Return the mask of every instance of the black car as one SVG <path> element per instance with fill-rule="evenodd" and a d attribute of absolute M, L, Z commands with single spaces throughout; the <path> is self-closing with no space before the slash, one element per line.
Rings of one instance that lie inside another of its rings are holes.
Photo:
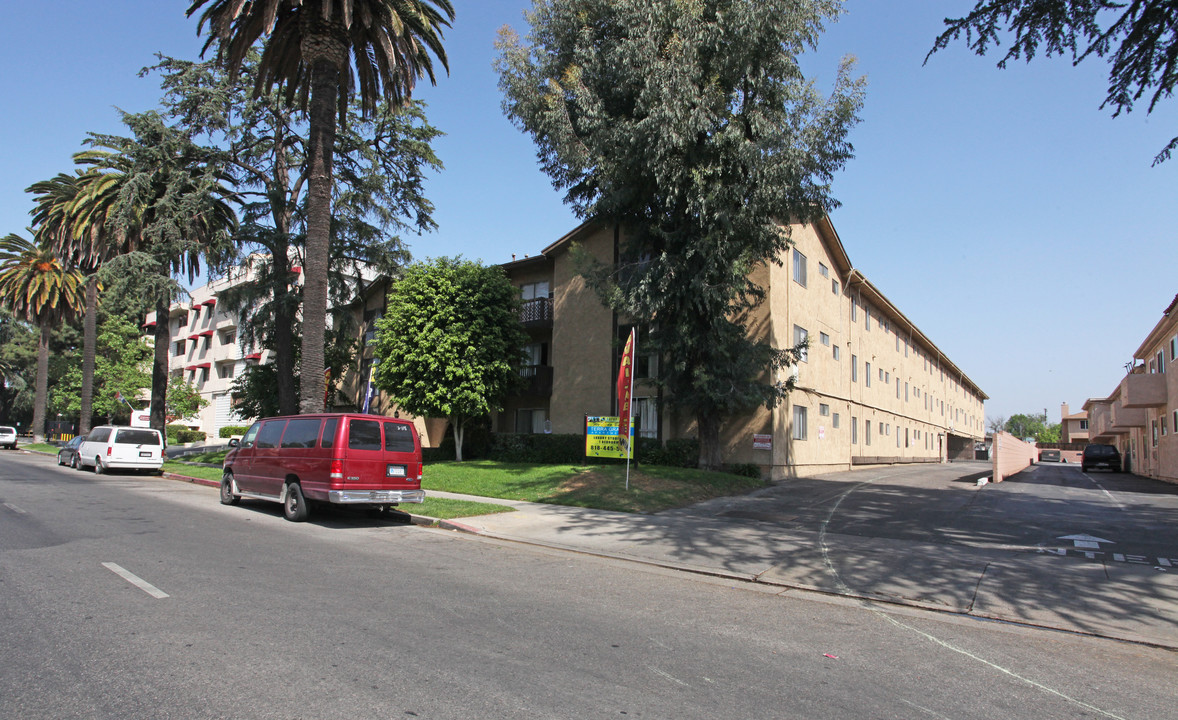
<path fill-rule="evenodd" d="M 1085 447 L 1082 457 L 1082 471 L 1086 472 L 1092 468 L 1105 468 L 1113 472 L 1122 472 L 1122 466 L 1121 455 L 1115 446 L 1104 444 L 1090 444 Z"/>
<path fill-rule="evenodd" d="M 57 457 L 57 465 L 67 465 L 74 468 L 78 468 L 78 448 L 86 436 L 79 435 L 73 438 L 64 445 L 59 451 Z"/>

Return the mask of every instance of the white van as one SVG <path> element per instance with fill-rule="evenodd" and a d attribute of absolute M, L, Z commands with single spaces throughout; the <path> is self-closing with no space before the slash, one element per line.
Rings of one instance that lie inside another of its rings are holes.
<path fill-rule="evenodd" d="M 113 470 L 132 469 L 159 472 L 164 461 L 164 443 L 161 433 L 156 429 L 118 426 L 100 426 L 91 430 L 78 448 L 78 469 L 92 467 L 97 474 Z"/>

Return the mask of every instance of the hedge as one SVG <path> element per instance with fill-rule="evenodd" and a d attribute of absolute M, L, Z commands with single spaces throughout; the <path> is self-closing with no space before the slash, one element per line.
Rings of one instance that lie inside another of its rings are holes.
<path fill-rule="evenodd" d="M 583 463 L 604 464 L 619 463 L 625 460 L 610 458 L 588 458 L 584 456 L 585 439 L 583 434 L 493 434 L 482 427 L 467 429 L 463 447 L 463 460 L 488 459 L 503 462 L 547 464 L 579 464 Z M 637 438 L 636 461 L 647 464 L 689 468 L 698 466 L 699 442 L 694 439 L 676 439 L 663 443 L 653 438 Z M 455 460 L 453 436 L 448 433 L 438 448 L 423 448 L 423 459 L 426 463 Z"/>
<path fill-rule="evenodd" d="M 207 436 L 206 432 L 193 430 L 181 425 L 168 425 L 166 428 L 167 440 L 170 445 L 175 444 L 182 444 L 194 442 L 202 442 L 206 440 Z"/>
<path fill-rule="evenodd" d="M 230 438 L 234 436 L 239 436 L 244 434 L 248 428 L 248 426 L 224 426 L 219 431 L 219 437 L 223 439 Z"/>

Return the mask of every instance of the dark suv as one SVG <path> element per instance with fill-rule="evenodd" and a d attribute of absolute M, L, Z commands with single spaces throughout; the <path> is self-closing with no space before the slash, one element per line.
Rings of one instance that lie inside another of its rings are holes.
<path fill-rule="evenodd" d="M 1091 468 L 1106 468 L 1114 472 L 1121 472 L 1122 468 L 1121 455 L 1115 446 L 1104 444 L 1089 444 L 1084 448 L 1081 465 L 1082 471 L 1086 472 Z"/>

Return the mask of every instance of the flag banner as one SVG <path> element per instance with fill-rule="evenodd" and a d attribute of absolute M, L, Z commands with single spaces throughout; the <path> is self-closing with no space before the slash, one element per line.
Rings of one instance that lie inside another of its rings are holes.
<path fill-rule="evenodd" d="M 617 392 L 619 419 L 618 426 L 618 436 L 621 448 L 625 456 L 630 454 L 631 420 L 631 400 L 633 361 L 635 334 L 635 329 L 632 328 L 623 350 L 617 380 Z"/>
<path fill-rule="evenodd" d="M 633 458 L 632 443 L 628 444 L 625 451 L 618 440 L 619 417 L 611 416 L 587 416 L 585 431 L 586 442 L 585 449 L 585 456 L 590 457 Z M 629 427 L 630 437 L 633 438 L 633 427 Z"/>

